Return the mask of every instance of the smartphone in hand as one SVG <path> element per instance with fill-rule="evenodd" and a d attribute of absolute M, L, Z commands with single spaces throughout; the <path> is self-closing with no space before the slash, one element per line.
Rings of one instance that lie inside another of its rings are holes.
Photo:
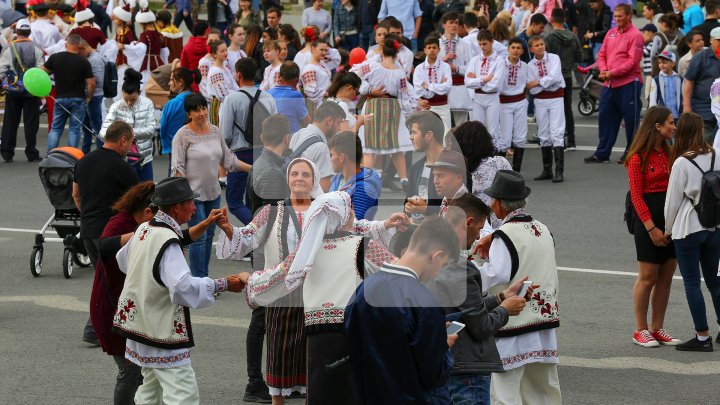
<path fill-rule="evenodd" d="M 447 335 L 456 334 L 460 331 L 465 327 L 465 324 L 459 322 L 453 321 L 447 328 Z"/>
<path fill-rule="evenodd" d="M 525 297 L 525 296 L 527 293 L 528 289 L 532 284 L 533 282 L 530 280 L 526 280 L 528 281 L 524 281 L 522 286 L 518 292 L 517 296 L 518 295 L 520 297 Z"/>

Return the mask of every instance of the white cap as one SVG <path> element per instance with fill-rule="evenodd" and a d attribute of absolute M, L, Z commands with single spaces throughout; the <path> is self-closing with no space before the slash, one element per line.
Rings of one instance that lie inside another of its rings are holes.
<path fill-rule="evenodd" d="M 152 11 L 148 10 L 137 13 L 135 19 L 137 23 L 144 24 L 155 22 L 156 20 L 155 14 Z"/>
<path fill-rule="evenodd" d="M 80 11 L 76 12 L 75 17 L 75 21 L 78 22 L 82 22 L 95 19 L 94 18 L 94 13 L 88 8 L 87 8 Z"/>
<path fill-rule="evenodd" d="M 115 7 L 112 12 L 113 15 L 123 21 L 127 23 L 131 21 L 132 17 L 132 13 L 122 7 Z"/>
<path fill-rule="evenodd" d="M 720 40 L 720 27 L 716 27 L 710 31 L 710 37 L 713 39 Z"/>
<path fill-rule="evenodd" d="M 16 30 L 21 29 L 26 30 L 30 30 L 31 28 L 31 26 L 29 20 L 25 18 L 21 19 L 16 22 Z"/>

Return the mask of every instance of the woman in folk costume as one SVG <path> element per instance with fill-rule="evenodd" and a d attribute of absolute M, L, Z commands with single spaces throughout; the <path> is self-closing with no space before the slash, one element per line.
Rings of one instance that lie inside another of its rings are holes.
<path fill-rule="evenodd" d="M 300 78 L 305 96 L 307 101 L 309 116 L 313 117 L 316 109 L 322 102 L 331 83 L 331 72 L 325 65 L 321 63 L 327 55 L 329 47 L 325 40 L 317 39 L 311 45 L 311 57 L 308 63 L 302 68 Z"/>
<path fill-rule="evenodd" d="M 412 145 L 405 122 L 405 115 L 416 111 L 418 98 L 413 87 L 409 85 L 404 71 L 396 65 L 396 57 L 401 44 L 397 41 L 390 39 L 385 39 L 383 43 L 383 58 L 382 63 L 371 61 L 358 65 L 354 65 L 351 71 L 357 74 L 363 81 L 361 93 L 367 95 L 367 100 L 363 108 L 362 115 L 374 114 L 359 131 L 365 152 L 363 167 L 374 168 L 373 159 L 375 155 L 392 155 L 393 163 L 401 180 L 401 184 L 408 182 L 405 161 L 404 152 L 412 150 Z"/>
<path fill-rule="evenodd" d="M 233 77 L 236 72 L 235 67 L 236 62 L 241 59 L 247 57 L 243 47 L 245 39 L 245 31 L 243 27 L 238 24 L 231 24 L 227 30 L 227 35 L 230 41 L 230 44 L 228 48 L 228 63 L 233 73 Z"/>
<path fill-rule="evenodd" d="M 312 57 L 312 44 L 319 39 L 320 29 L 314 25 L 303 28 L 302 33 L 305 43 L 304 48 L 295 54 L 294 61 L 302 72 L 304 68 L 310 61 Z M 326 55 L 319 61 L 328 71 L 332 71 L 340 65 L 341 59 L 339 52 L 333 48 L 328 48 Z"/>
<path fill-rule="evenodd" d="M 279 81 L 279 73 L 282 62 L 279 55 L 280 53 L 280 45 L 278 41 L 274 40 L 271 40 L 263 43 L 263 54 L 264 58 L 269 64 L 265 69 L 263 76 L 263 80 L 260 86 L 260 90 L 269 90 L 277 86 Z"/>
<path fill-rule="evenodd" d="M 210 68 L 214 65 L 214 58 L 211 52 L 210 43 L 218 41 L 221 41 L 221 35 L 218 29 L 211 28 L 207 35 L 207 51 L 206 55 L 202 57 L 198 63 L 197 68 L 201 74 L 201 81 L 199 87 L 200 93 L 207 99 L 209 104 L 212 102 L 212 97 L 209 92 L 209 83 L 208 76 Z"/>
<path fill-rule="evenodd" d="M 393 40 L 396 40 L 402 44 L 398 51 L 398 55 L 396 58 L 396 65 L 404 70 L 407 76 L 410 77 L 413 69 L 414 56 L 413 52 L 403 45 L 398 36 L 389 33 L 390 23 L 387 21 L 383 21 L 376 27 L 375 36 L 376 44 L 370 47 L 366 55 L 366 61 L 374 61 L 380 63 L 382 62 L 382 44 L 386 38 L 390 38 L 390 34 Z"/>
<path fill-rule="evenodd" d="M 214 60 L 213 64 L 209 69 L 207 77 L 208 85 L 206 88 L 211 99 L 209 114 L 210 123 L 218 126 L 220 105 L 226 96 L 240 89 L 235 80 L 231 69 L 227 61 L 228 55 L 227 45 L 222 41 L 212 41 L 210 44 L 210 52 Z"/>
<path fill-rule="evenodd" d="M 180 59 L 183 46 L 183 33 L 172 22 L 172 14 L 167 10 L 160 10 L 156 16 L 156 25 L 161 35 L 163 36 L 165 44 L 169 50 L 169 54 L 167 59 L 168 63 L 172 63 L 176 59 Z"/>
<path fill-rule="evenodd" d="M 117 96 L 113 99 L 116 101 L 121 99 L 122 89 L 122 79 L 126 70 L 130 67 L 139 71 L 141 67 L 142 61 L 145 51 L 143 48 L 133 44 L 137 40 L 132 29 L 132 10 L 134 3 L 130 4 L 130 0 L 126 1 L 121 0 L 118 6 L 112 10 L 112 20 L 116 28 L 114 41 L 108 41 L 103 48 L 103 52 L 109 61 L 115 61 L 119 78 L 118 83 Z"/>
<path fill-rule="evenodd" d="M 342 359 L 348 355 L 342 330 L 344 308 L 363 277 L 365 253 L 362 234 L 370 234 L 373 239 L 389 242 L 389 232 L 385 229 L 398 225 L 393 218 L 387 221 L 355 221 L 350 195 L 341 191 L 323 194 L 312 203 L 304 216 L 300 241 L 293 252 L 275 267 L 254 273 L 251 277 L 252 291 L 247 292 L 248 303 L 252 306 L 268 305 L 287 295 L 302 291 L 302 301 L 304 316 L 304 327 L 307 334 L 307 404 L 355 404 L 360 398 L 355 388 L 355 382 L 348 366 L 335 370 L 327 370 L 326 365 Z"/>
<path fill-rule="evenodd" d="M 85 39 L 92 48 L 97 50 L 99 45 L 105 44 L 107 40 L 104 33 L 99 28 L 94 25 L 94 13 L 88 8 L 84 8 L 83 2 L 78 2 L 77 6 L 78 10 L 75 14 L 75 21 L 77 25 L 70 31 L 70 34 L 76 34 Z"/>
<path fill-rule="evenodd" d="M 139 43 L 144 44 L 146 48 L 145 54 L 143 58 L 140 70 L 143 76 L 143 84 L 146 84 L 150 76 L 151 72 L 167 62 L 168 50 L 163 35 L 157 31 L 155 24 L 156 18 L 154 13 L 149 10 L 147 0 L 140 0 L 141 11 L 136 16 L 136 21 L 140 24 L 142 31 L 139 38 Z M 164 59 L 161 55 L 164 49 Z"/>

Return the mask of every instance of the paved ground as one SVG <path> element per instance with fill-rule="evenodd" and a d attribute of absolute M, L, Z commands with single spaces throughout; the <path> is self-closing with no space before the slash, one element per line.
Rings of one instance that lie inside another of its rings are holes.
<path fill-rule="evenodd" d="M 630 343 L 633 327 L 631 290 L 636 269 L 633 242 L 622 221 L 623 206 L 627 183 L 624 167 L 616 164 L 586 165 L 581 160 L 592 152 L 579 150 L 566 154 L 566 181 L 562 184 L 528 181 L 531 191 L 529 211 L 550 227 L 556 240 L 557 258 L 560 271 L 560 302 L 562 326 L 559 330 L 560 378 L 566 404 L 703 404 L 718 403 L 717 379 L 720 372 L 720 353 L 684 354 L 671 348 L 642 349 Z M 3 209 L 0 214 L 0 259 L 3 281 L 0 285 L 0 351 L 3 365 L 0 371 L 0 403 L 15 404 L 57 403 L 70 404 L 110 404 L 116 371 L 115 363 L 98 348 L 90 348 L 79 339 L 85 321 L 93 273 L 86 269 L 76 269 L 73 279 L 65 280 L 62 275 L 60 245 L 47 245 L 45 252 L 45 263 L 42 278 L 33 278 L 29 271 L 29 259 L 34 237 L 32 231 L 40 228 L 52 212 L 37 175 L 37 164 L 26 163 L 20 150 L 13 164 L 0 164 L 0 181 Z M 250 311 L 241 295 L 223 295 L 215 306 L 193 312 L 197 347 L 193 349 L 193 362 L 204 403 L 230 404 L 240 402 L 246 381 L 244 341 Z M 692 324 L 686 304 L 680 276 L 674 284 L 665 327 L 684 340 L 692 336 Z M 596 142 L 597 115 L 589 118 L 578 118 L 578 144 L 592 149 Z M 534 149 L 527 152 L 522 173 L 529 179 L 540 171 L 540 152 Z M 248 269 L 246 264 L 222 263 L 213 258 L 210 273 L 217 276 Z M 161 156 L 155 163 L 156 179 L 160 179 L 167 166 L 167 159 Z M 43 153 L 46 143 L 46 129 L 42 129 L 39 144 Z M 393 208 L 387 207 L 381 213 L 389 214 Z M 617 146 L 622 148 L 625 141 L 621 139 Z"/>

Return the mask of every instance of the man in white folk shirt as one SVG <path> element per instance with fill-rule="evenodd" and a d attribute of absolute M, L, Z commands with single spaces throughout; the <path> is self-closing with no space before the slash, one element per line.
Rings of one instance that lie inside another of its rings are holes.
<path fill-rule="evenodd" d="M 492 48 L 493 38 L 489 31 L 485 30 L 478 34 L 478 43 L 482 51 L 480 55 L 473 57 L 467 67 L 467 71 L 465 75 L 465 84 L 468 89 L 474 90 L 471 119 L 483 123 L 493 137 L 494 143 L 497 149 L 500 130 L 500 106 L 498 93 L 505 75 L 505 62 Z"/>
<path fill-rule="evenodd" d="M 422 98 L 417 102 L 421 108 L 434 112 L 442 119 L 446 133 L 452 128 L 450 108 L 448 102 L 448 95 L 452 87 L 452 76 L 450 66 L 446 63 L 438 59 L 439 47 L 439 39 L 435 36 L 429 36 L 425 39 L 424 50 L 426 57 L 425 61 L 415 68 L 413 79 L 413 85 L 417 94 Z"/>
<path fill-rule="evenodd" d="M 534 290 L 527 308 L 518 316 L 511 318 L 508 323 L 495 334 L 497 348 L 503 363 L 505 373 L 493 373 L 491 381 L 491 396 L 493 404 L 562 404 L 557 365 L 559 361 L 556 329 L 559 325 L 558 304 L 558 279 L 553 238 L 547 226 L 536 220 L 525 211 L 526 199 L 530 192 L 521 174 L 502 169 L 496 175 L 491 187 L 483 191 L 492 198 L 491 209 L 503 223 L 496 231 L 482 239 L 476 248 L 487 261 L 480 267 L 483 288 L 492 294 L 499 293 L 514 282 L 527 275 L 532 282 Z"/>
<path fill-rule="evenodd" d="M 482 53 L 477 41 L 477 35 L 481 30 L 479 26 L 480 22 L 478 16 L 472 12 L 467 12 L 463 14 L 463 24 L 468 34 L 461 39 L 467 44 L 470 49 L 471 58 L 477 56 Z M 507 56 L 508 51 L 507 47 L 498 41 L 493 40 L 492 48 L 499 56 L 503 57 Z M 485 22 L 482 31 L 487 30 L 487 23 Z"/>
<path fill-rule="evenodd" d="M 468 120 L 471 101 L 464 80 L 467 65 L 471 58 L 471 54 L 470 49 L 467 45 L 457 34 L 459 25 L 458 21 L 459 17 L 457 13 L 453 12 L 448 12 L 441 17 L 441 22 L 444 33 L 440 39 L 440 47 L 439 58 L 450 65 L 452 76 L 452 88 L 450 92 L 449 103 L 452 115 L 452 123 L 453 127 L 457 126 Z"/>
<path fill-rule="evenodd" d="M 241 292 L 250 274 L 244 273 L 223 278 L 193 277 L 183 254 L 181 246 L 182 232 L 180 226 L 188 222 L 196 210 L 193 200 L 196 196 L 185 177 L 171 177 L 158 182 L 152 203 L 161 208 L 151 221 L 141 224 L 125 246 L 116 255 L 119 269 L 127 274 L 113 323 L 113 331 L 127 339 L 125 357 L 142 368 L 143 384 L 138 389 L 134 399 L 136 404 L 174 403 L 179 404 L 199 404 L 199 394 L 195 374 L 190 363 L 190 349 L 194 344 L 189 308 L 200 308 L 214 304 L 216 294 L 226 291 Z M 226 221 L 219 209 L 209 213 L 218 220 Z"/>

